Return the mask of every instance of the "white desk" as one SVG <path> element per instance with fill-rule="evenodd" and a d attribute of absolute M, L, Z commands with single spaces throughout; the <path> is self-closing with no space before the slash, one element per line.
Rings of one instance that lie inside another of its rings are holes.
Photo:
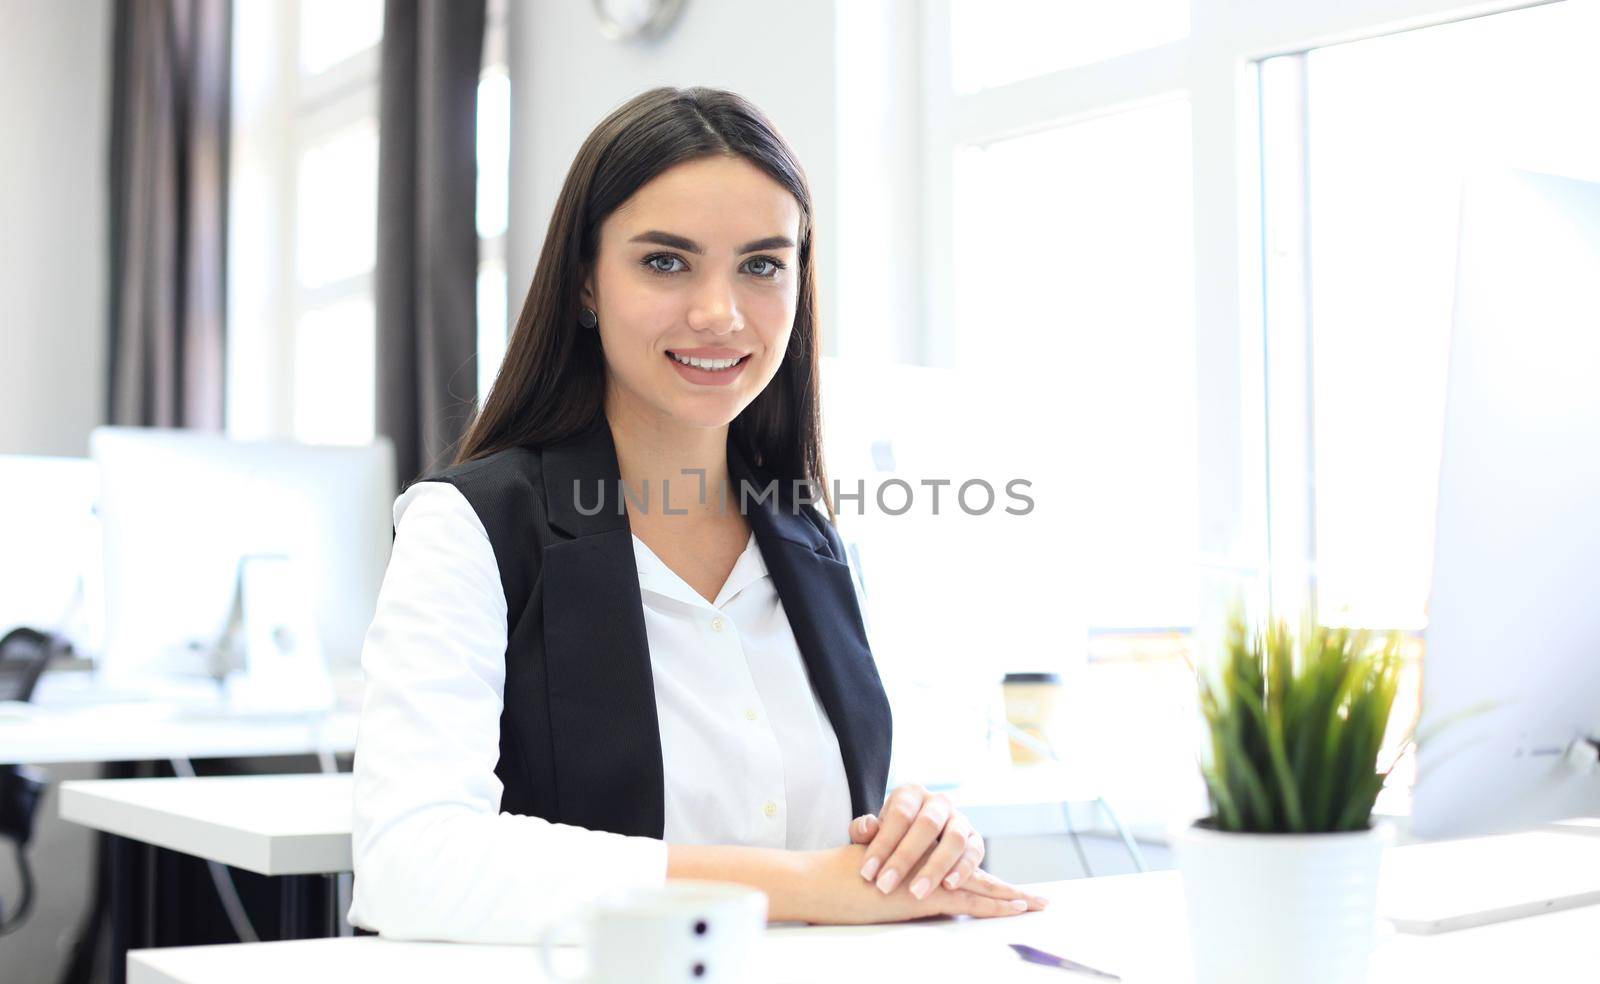
<path fill-rule="evenodd" d="M 126 838 L 219 861 L 267 875 L 297 875 L 349 871 L 352 778 L 345 774 L 184 779 L 98 780 L 62 784 L 62 818 Z M 1422 923 L 1451 913 L 1465 901 L 1480 909 L 1503 908 L 1600 888 L 1600 837 L 1543 832 L 1395 848 L 1387 857 L 1379 909 L 1386 915 Z M 1100 936 L 1125 948 L 1108 951 L 1109 961 L 1136 963 L 1145 956 L 1127 937 L 1131 931 L 1174 933 L 1184 922 L 1172 872 L 1158 880 L 1137 880 L 1126 877 L 1054 883 L 1043 893 L 1066 900 L 1044 913 L 986 924 L 1003 928 L 1061 919 L 1061 910 L 1075 913 L 1070 921 L 1045 930 L 1045 937 L 1009 937 L 1100 967 L 1085 948 L 1100 946 Z M 1426 938 L 1448 941 L 1442 945 L 1406 936 L 1385 944 L 1385 966 L 1422 968 L 1458 952 L 1471 952 L 1462 965 L 1469 970 L 1494 956 L 1483 949 L 1528 938 L 1549 946 L 1541 935 L 1575 923 L 1600 933 L 1600 905 Z M 529 959 L 518 949 L 450 947 L 443 958 L 424 948 L 413 962 L 406 946 L 390 945 L 378 950 L 317 950 L 304 941 L 284 949 L 263 951 L 263 961 L 295 961 L 314 951 L 316 960 L 381 961 L 372 968 L 351 964 L 351 971 L 390 973 L 386 960 L 394 959 L 397 973 L 468 953 L 489 972 L 504 962 Z M 944 927 L 916 945 L 942 943 L 958 928 L 960 950 L 992 930 L 976 925 L 921 924 L 895 928 L 772 930 L 775 940 L 799 931 L 808 939 L 878 939 L 883 933 Z M 228 972 L 209 976 L 210 961 L 233 959 L 206 947 L 185 951 L 149 951 L 150 971 L 171 966 L 172 972 L 199 976 L 150 977 L 146 980 L 226 980 Z M 1128 920 L 1096 928 L 1101 907 Z M 1035 968 L 1006 971 L 1007 961 L 999 961 L 1000 973 L 1032 973 Z M 947 954 L 939 960 L 941 967 L 962 956 Z M 1543 954 L 1521 954 L 1537 966 Z M 867 957 L 848 955 L 851 965 Z"/>
<path fill-rule="evenodd" d="M 354 749 L 359 718 L 354 677 L 335 681 L 347 703 L 329 714 L 292 716 L 237 715 L 215 695 L 215 688 L 176 685 L 118 692 L 88 673 L 46 673 L 35 693 L 36 704 L 0 703 L 0 765 L 146 761 L 347 753 Z M 95 892 L 110 898 L 112 948 L 119 952 L 138 936 L 134 930 L 142 923 L 147 934 L 151 920 L 138 918 L 146 900 L 147 866 L 135 863 L 136 843 L 127 837 L 111 836 L 103 839 L 110 863 L 95 876 Z M 307 903 L 311 889 L 283 878 L 282 900 L 285 926 L 309 922 L 315 909 Z M 89 939 L 101 926 L 98 908 L 90 920 Z M 276 844 L 264 859 L 268 865 L 279 864 Z M 120 981 L 123 962 L 118 958 L 113 978 Z M 337 914 L 338 905 L 324 907 Z"/>
<path fill-rule="evenodd" d="M 351 832 L 352 777 L 347 774 L 292 775 L 71 781 L 60 784 L 60 818 L 94 829 L 270 876 L 339 873 L 352 869 Z"/>
<path fill-rule="evenodd" d="M 180 703 L 87 703 L 50 706 L 8 705 L 0 713 L 0 765 L 165 760 L 176 758 L 234 758 L 317 753 L 346 753 L 353 750 L 360 712 L 342 709 L 320 716 L 241 716 L 229 714 L 223 705 Z"/>
<path fill-rule="evenodd" d="M 110 897 L 110 946 L 113 984 L 122 981 L 122 956 L 134 942 L 155 942 L 154 916 L 149 901 L 157 890 L 151 875 L 155 863 L 138 859 L 160 847 L 277 878 L 281 932 L 289 939 L 338 935 L 345 920 L 337 878 L 315 878 L 308 875 L 337 875 L 350 869 L 350 777 L 345 774 L 307 774 L 303 776 L 209 776 L 192 779 L 86 779 L 61 783 L 61 818 L 109 835 L 110 876 L 105 889 Z"/>
<path fill-rule="evenodd" d="M 763 980 L 784 984 L 870 980 L 1036 982 L 1088 980 L 1022 962 L 1004 944 L 1026 943 L 1120 975 L 1127 983 L 1190 981 L 1186 920 L 1179 876 L 1173 871 L 1034 885 L 1030 889 L 1053 900 L 1049 910 L 996 920 L 941 920 L 891 926 L 774 928 L 763 942 Z M 128 954 L 128 980 L 134 984 L 279 984 L 286 980 L 383 980 L 392 984 L 441 980 L 546 982 L 532 948 L 454 944 L 398 943 L 369 937 L 137 951 Z M 1568 982 L 1594 980 L 1596 958 L 1590 941 L 1600 937 L 1600 908 L 1589 907 L 1432 937 L 1393 936 L 1382 939 L 1374 959 L 1372 984 L 1414 984 L 1423 980 Z"/>
<path fill-rule="evenodd" d="M 114 962 L 132 943 L 153 941 L 151 917 L 136 898 L 157 888 L 149 882 L 150 865 L 138 864 L 135 844 L 165 848 L 277 878 L 282 930 L 290 938 L 340 934 L 344 908 L 337 879 L 312 879 L 303 876 L 334 875 L 351 870 L 352 779 L 348 774 L 198 777 L 71 781 L 61 783 L 60 818 L 108 834 L 111 945 Z"/>
<path fill-rule="evenodd" d="M 58 669 L 42 676 L 30 704 L 0 702 L 0 765 L 170 760 L 176 758 L 229 758 L 351 752 L 355 746 L 362 682 L 358 673 L 344 671 L 333 678 L 339 705 L 330 713 L 291 715 L 241 714 L 227 704 L 212 680 L 182 677 L 162 678 L 117 685 L 89 672 Z"/>

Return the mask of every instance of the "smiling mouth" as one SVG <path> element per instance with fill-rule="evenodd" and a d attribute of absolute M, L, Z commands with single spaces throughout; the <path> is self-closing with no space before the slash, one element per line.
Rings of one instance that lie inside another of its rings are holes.
<path fill-rule="evenodd" d="M 711 359 L 683 356 L 669 351 L 664 354 L 674 361 L 682 365 L 713 372 L 727 371 L 736 367 L 749 358 L 748 354 L 735 358 Z"/>

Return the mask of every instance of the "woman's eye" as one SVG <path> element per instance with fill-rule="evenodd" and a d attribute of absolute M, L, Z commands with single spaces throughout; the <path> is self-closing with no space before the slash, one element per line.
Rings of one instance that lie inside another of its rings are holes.
<path fill-rule="evenodd" d="M 681 258 L 668 254 L 658 254 L 644 259 L 644 264 L 655 272 L 665 274 L 679 272 L 676 268 L 670 267 L 671 263 L 682 263 Z M 663 263 L 670 264 L 666 267 L 659 265 Z"/>
<path fill-rule="evenodd" d="M 752 265 L 763 265 L 764 272 L 752 270 L 759 277 L 766 279 L 775 278 L 784 265 L 775 259 L 768 257 L 757 257 L 748 262 Z"/>

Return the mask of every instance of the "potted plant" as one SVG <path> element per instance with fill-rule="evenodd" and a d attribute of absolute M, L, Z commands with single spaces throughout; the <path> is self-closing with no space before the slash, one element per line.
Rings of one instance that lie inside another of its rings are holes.
<path fill-rule="evenodd" d="M 1397 633 L 1378 638 L 1365 631 L 1307 625 L 1296 637 L 1281 619 L 1261 631 L 1251 631 L 1237 606 L 1230 618 L 1220 661 L 1198 671 L 1200 706 L 1210 739 L 1202 769 L 1210 806 L 1210 816 L 1173 830 L 1173 844 L 1185 885 L 1197 982 L 1340 984 L 1364 981 L 1376 926 L 1376 892 L 1383 849 L 1393 832 L 1372 822 L 1372 806 L 1387 776 L 1376 763 L 1396 691 L 1401 662 Z"/>

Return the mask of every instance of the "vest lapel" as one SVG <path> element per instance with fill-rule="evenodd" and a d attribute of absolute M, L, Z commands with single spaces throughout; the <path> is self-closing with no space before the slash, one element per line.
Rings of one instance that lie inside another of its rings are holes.
<path fill-rule="evenodd" d="M 558 821 L 623 834 L 662 838 L 664 831 L 664 776 L 652 674 L 630 528 L 618 494 L 619 468 L 608 425 L 602 417 L 596 427 L 542 452 L 549 526 L 569 539 L 555 539 L 544 548 L 542 560 L 544 639 Z M 581 512 L 601 504 L 605 506 L 591 516 Z"/>
<path fill-rule="evenodd" d="M 746 501 L 746 515 L 783 604 L 808 673 L 837 736 L 851 796 L 853 816 L 880 811 L 884 799 L 891 744 L 891 712 L 869 648 L 848 565 L 832 558 L 829 544 L 817 527 L 792 507 L 789 490 L 780 488 L 778 495 L 764 502 Z M 729 466 L 736 490 L 745 481 L 756 495 L 766 488 L 730 441 Z M 737 491 L 730 493 L 730 503 L 738 504 Z"/>

